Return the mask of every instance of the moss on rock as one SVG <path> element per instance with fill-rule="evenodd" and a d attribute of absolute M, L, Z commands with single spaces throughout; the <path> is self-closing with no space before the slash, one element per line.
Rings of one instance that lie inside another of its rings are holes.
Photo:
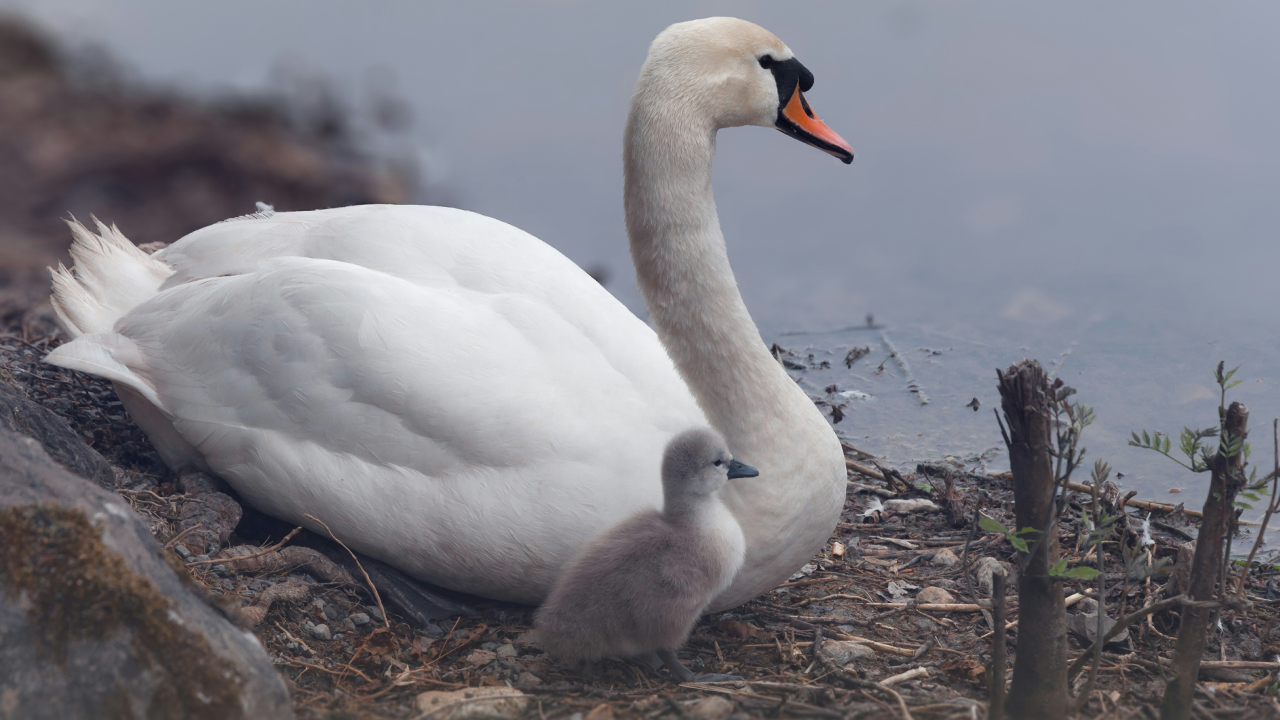
<path fill-rule="evenodd" d="M 109 548 L 83 511 L 52 504 L 13 506 L 0 511 L 0 585 L 7 597 L 25 609 L 29 623 L 36 632 L 40 651 L 64 668 L 70 643 L 107 640 L 116 633 L 127 631 L 137 662 L 157 679 L 145 715 L 149 718 L 237 719 L 244 717 L 240 694 L 244 679 L 232 664 L 215 654 L 203 636 L 184 627 L 170 600 L 148 579 L 136 573 L 120 555 Z"/>

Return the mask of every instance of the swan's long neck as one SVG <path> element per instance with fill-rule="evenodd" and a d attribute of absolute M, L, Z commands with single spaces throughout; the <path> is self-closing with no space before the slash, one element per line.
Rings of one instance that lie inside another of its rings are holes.
<path fill-rule="evenodd" d="M 633 98 L 624 141 L 625 208 L 631 253 L 652 324 L 707 417 L 725 437 L 734 453 L 756 445 L 794 412 L 797 397 L 809 404 L 766 348 L 740 294 L 729 263 L 712 192 L 712 169 L 715 150 L 715 128 L 697 117 L 697 108 L 663 101 L 672 96 L 641 81 Z"/>

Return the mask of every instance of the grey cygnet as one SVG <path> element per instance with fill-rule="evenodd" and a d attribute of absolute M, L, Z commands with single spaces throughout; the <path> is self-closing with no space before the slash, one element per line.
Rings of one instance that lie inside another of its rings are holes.
<path fill-rule="evenodd" d="M 717 494 L 730 479 L 757 476 L 759 471 L 733 459 L 723 439 L 711 429 L 693 429 L 679 434 L 667 444 L 662 463 L 663 511 L 640 511 L 595 538 L 570 562 L 536 615 L 535 625 L 540 645 L 560 662 L 597 660 L 608 656 L 637 657 L 654 669 L 659 659 L 679 681 L 729 679 L 733 676 L 695 675 L 676 658 L 674 650 L 683 645 L 701 613 L 718 594 L 729 587 L 744 559 L 744 539 L 741 527 Z"/>

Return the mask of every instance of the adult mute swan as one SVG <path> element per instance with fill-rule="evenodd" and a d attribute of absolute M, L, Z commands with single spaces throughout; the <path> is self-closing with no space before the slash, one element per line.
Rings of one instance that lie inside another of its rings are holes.
<path fill-rule="evenodd" d="M 733 456 L 757 467 L 761 475 L 726 488 L 723 498 L 746 534 L 744 567 L 710 609 L 730 608 L 776 586 L 820 549 L 834 528 L 845 498 L 845 467 L 840 444 L 825 419 L 767 351 L 737 290 L 710 185 L 717 129 L 745 125 L 773 127 L 851 163 L 850 146 L 814 116 L 804 96 L 814 78 L 776 36 L 744 20 L 714 18 L 672 25 L 653 41 L 632 97 L 624 138 L 625 212 L 632 256 L 653 326 L 652 330 L 558 251 L 512 226 L 469 212 L 439 207 L 365 206 L 306 212 L 261 213 L 206 227 L 147 257 L 113 228 L 74 228 L 74 271 L 55 270 L 52 302 L 72 340 L 49 354 L 47 362 L 112 379 L 125 406 L 172 468 L 212 471 L 263 512 L 317 530 L 307 514 L 320 518 L 348 545 L 438 586 L 504 600 L 537 603 L 548 592 L 562 567 L 589 538 L 638 510 L 661 507 L 660 463 L 666 442 L 686 428 L 710 424 L 723 435 Z"/>

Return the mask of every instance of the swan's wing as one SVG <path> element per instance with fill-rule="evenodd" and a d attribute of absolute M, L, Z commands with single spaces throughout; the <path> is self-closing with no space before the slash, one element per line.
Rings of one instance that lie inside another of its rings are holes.
<path fill-rule="evenodd" d="M 341 538 L 361 538 L 356 547 L 447 586 L 490 594 L 527 584 L 536 600 L 558 566 L 585 538 L 636 509 L 660 503 L 659 466 L 663 445 L 672 434 L 705 421 L 649 329 L 617 303 L 581 308 L 569 317 L 536 296 L 479 291 L 451 283 L 429 286 L 338 261 L 280 257 L 249 273 L 191 281 L 162 292 L 119 321 L 114 333 L 80 338 L 78 348 L 90 343 L 137 376 L 185 440 L 245 497 L 269 513 L 310 526 L 306 513 L 323 518 Z M 129 348 L 127 359 L 111 354 L 120 346 Z"/>

